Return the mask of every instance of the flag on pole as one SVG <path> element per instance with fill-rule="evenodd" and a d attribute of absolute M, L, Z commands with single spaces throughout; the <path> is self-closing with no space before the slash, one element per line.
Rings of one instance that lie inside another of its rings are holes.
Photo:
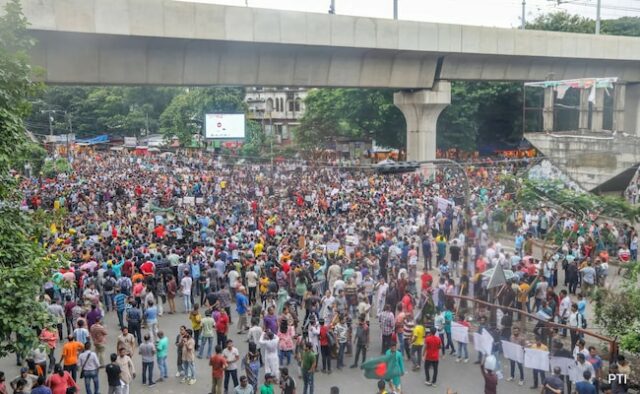
<path fill-rule="evenodd" d="M 486 289 L 490 289 L 501 286 L 505 284 L 506 284 L 506 277 L 503 269 L 501 264 L 497 263 L 495 267 L 493 273 L 490 278 Z"/>

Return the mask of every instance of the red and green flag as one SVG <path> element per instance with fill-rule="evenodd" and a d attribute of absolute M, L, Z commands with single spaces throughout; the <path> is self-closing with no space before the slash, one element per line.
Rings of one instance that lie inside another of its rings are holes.
<path fill-rule="evenodd" d="M 364 370 L 365 378 L 379 380 L 381 379 L 385 380 L 389 380 L 402 375 L 401 370 L 397 362 L 394 354 L 391 354 L 383 356 L 377 358 L 371 359 L 362 364 L 360 368 Z"/>

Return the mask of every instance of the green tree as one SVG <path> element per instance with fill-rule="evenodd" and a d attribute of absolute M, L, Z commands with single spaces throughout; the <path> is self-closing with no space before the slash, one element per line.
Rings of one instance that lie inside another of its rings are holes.
<path fill-rule="evenodd" d="M 193 135 L 202 133 L 204 119 L 206 113 L 245 113 L 246 107 L 244 100 L 244 90 L 240 88 L 195 88 L 189 89 L 174 97 L 160 116 L 160 130 L 167 138 L 178 137 L 182 144 L 188 144 L 191 140 Z"/>
<path fill-rule="evenodd" d="M 56 110 L 53 114 L 53 128 L 55 134 L 66 133 L 72 130 L 80 137 L 89 137 L 101 134 L 128 136 L 140 136 L 146 132 L 152 133 L 158 131 L 160 115 L 171 101 L 181 90 L 177 88 L 155 87 L 89 87 L 67 86 L 54 86 L 47 88 L 35 102 L 32 113 L 27 122 L 27 126 L 32 130 L 42 134 L 49 134 L 49 120 L 50 110 Z"/>
<path fill-rule="evenodd" d="M 445 110 L 438 121 L 437 146 L 442 149 L 455 148 L 466 150 L 474 150 L 478 147 L 495 144 L 517 144 L 522 137 L 521 126 L 522 84 L 505 82 L 481 82 L 453 81 L 452 86 L 452 103 Z"/>
<path fill-rule="evenodd" d="M 595 20 L 576 15 L 572 15 L 563 10 L 558 12 L 541 15 L 529 23 L 527 23 L 527 29 L 592 34 L 595 32 Z M 619 19 L 601 20 L 601 34 L 627 36 L 640 36 L 640 18 L 636 17 L 624 17 Z"/>
<path fill-rule="evenodd" d="M 296 132 L 296 139 L 299 144 L 308 148 L 312 148 L 339 137 L 355 138 L 357 139 L 374 138 L 378 144 L 385 146 L 403 148 L 406 140 L 406 125 L 403 115 L 393 103 L 393 91 L 386 89 L 315 89 L 310 91 L 305 100 L 305 114 Z"/>
<path fill-rule="evenodd" d="M 45 280 L 50 277 L 52 268 L 58 263 L 54 256 L 47 256 L 45 250 L 33 236 L 43 231 L 42 224 L 20 209 L 21 196 L 18 189 L 16 179 L 9 175 L 15 148 L 25 143 L 26 137 L 23 120 L 30 112 L 30 101 L 41 87 L 31 80 L 32 71 L 27 54 L 33 44 L 26 31 L 27 22 L 22 13 L 19 0 L 11 0 L 5 6 L 4 15 L 0 16 L 0 215 L 0 297 L 0 358 L 16 351 L 24 352 L 36 344 L 38 339 L 33 328 L 49 325 L 50 317 L 43 305 L 36 298 L 40 293 Z M 16 341 L 11 333 L 16 333 L 21 340 Z"/>

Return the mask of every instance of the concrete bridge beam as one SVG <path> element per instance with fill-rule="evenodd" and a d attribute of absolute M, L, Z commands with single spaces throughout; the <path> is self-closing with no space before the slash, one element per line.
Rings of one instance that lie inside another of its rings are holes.
<path fill-rule="evenodd" d="M 429 90 L 407 91 L 398 92 L 394 94 L 394 103 L 401 111 L 406 119 L 407 127 L 407 160 L 416 161 L 434 160 L 436 157 L 436 131 L 437 121 L 441 113 L 451 102 L 451 84 L 447 81 L 441 81 L 434 83 L 433 88 Z"/>

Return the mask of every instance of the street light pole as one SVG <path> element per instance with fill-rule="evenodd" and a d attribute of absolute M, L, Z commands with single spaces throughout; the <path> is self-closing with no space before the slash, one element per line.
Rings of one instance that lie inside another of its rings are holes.
<path fill-rule="evenodd" d="M 597 0 L 596 13 L 596 19 L 595 34 L 598 35 L 600 34 L 601 22 L 601 0 Z"/>
<path fill-rule="evenodd" d="M 522 8 L 521 25 L 521 29 L 524 30 L 525 30 L 526 22 L 526 0 L 522 0 Z"/>
<path fill-rule="evenodd" d="M 398 0 L 393 0 L 393 19 L 396 20 L 398 19 Z"/>
<path fill-rule="evenodd" d="M 335 0 L 331 0 L 329 11 L 329 14 L 335 14 Z"/>

